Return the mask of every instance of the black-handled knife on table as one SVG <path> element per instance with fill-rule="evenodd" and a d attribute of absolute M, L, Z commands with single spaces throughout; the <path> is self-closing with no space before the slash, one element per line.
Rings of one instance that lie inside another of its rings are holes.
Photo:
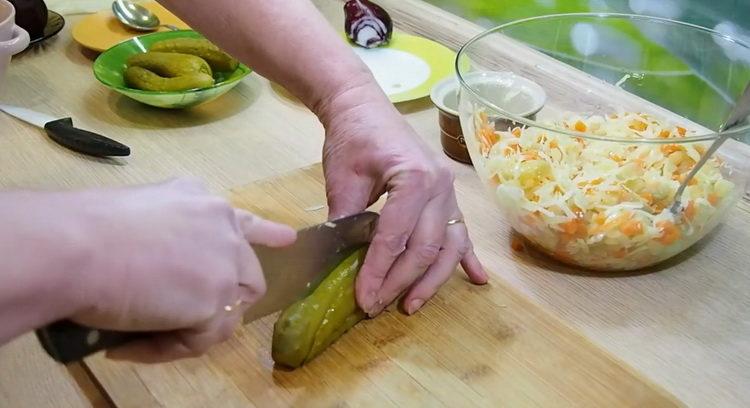
<path fill-rule="evenodd" d="M 375 212 L 364 212 L 359 214 L 307 228 L 299 231 L 295 243 L 285 248 L 270 248 L 259 245 L 252 247 L 262 267 L 267 289 L 265 296 L 248 310 L 243 317 L 243 322 L 247 323 L 281 310 L 292 304 L 318 286 L 331 270 L 355 250 L 369 243 L 374 233 L 379 217 Z M 107 331 L 86 327 L 64 319 L 36 331 L 36 335 L 46 352 L 55 360 L 61 363 L 75 362 L 93 353 L 123 345 L 134 340 L 148 337 L 155 333 Z M 234 300 L 227 299 L 228 305 Z"/>
<path fill-rule="evenodd" d="M 73 151 L 95 157 L 106 157 L 129 156 L 131 151 L 128 146 L 96 133 L 76 128 L 73 123 L 71 118 L 56 118 L 42 113 L 19 107 L 0 104 L 0 110 L 14 117 L 44 130 L 51 139 L 60 145 Z"/>

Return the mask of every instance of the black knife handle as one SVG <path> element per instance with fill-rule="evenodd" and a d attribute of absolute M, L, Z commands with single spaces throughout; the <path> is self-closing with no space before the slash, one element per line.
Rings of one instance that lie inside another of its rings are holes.
<path fill-rule="evenodd" d="M 98 157 L 121 156 L 130 156 L 130 148 L 125 145 L 101 135 L 74 127 L 73 123 L 71 118 L 63 118 L 45 124 L 45 129 L 50 138 L 62 146 L 77 152 Z"/>
<path fill-rule="evenodd" d="M 95 329 L 80 325 L 68 320 L 63 320 L 51 324 L 36 331 L 36 335 L 45 351 L 56 361 L 65 364 L 78 361 L 90 355 L 103 350 L 118 347 L 135 340 L 147 337 L 149 333 L 139 332 L 125 332 L 102 330 Z"/>

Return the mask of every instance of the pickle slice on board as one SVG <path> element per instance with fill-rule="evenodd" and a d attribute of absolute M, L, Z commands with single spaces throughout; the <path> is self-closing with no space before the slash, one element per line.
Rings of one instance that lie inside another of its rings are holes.
<path fill-rule="evenodd" d="M 278 364 L 292 368 L 300 367 L 320 354 L 348 330 L 367 316 L 358 306 L 355 297 L 355 281 L 367 250 L 366 246 L 357 250 L 334 269 L 309 296 L 296 302 L 283 311 L 274 326 L 272 346 L 272 358 Z"/>

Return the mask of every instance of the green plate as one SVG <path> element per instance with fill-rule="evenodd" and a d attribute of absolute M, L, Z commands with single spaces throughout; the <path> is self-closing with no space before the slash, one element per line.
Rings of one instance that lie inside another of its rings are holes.
<path fill-rule="evenodd" d="M 142 103 L 153 106 L 163 108 L 177 109 L 193 107 L 217 98 L 230 90 L 252 71 L 242 63 L 233 73 L 215 73 L 216 84 L 212 87 L 185 91 L 167 92 L 144 91 L 127 87 L 124 80 L 123 75 L 127 66 L 126 61 L 131 55 L 146 52 L 153 43 L 164 40 L 178 38 L 204 38 L 198 33 L 191 30 L 159 32 L 136 37 L 130 40 L 117 44 L 104 52 L 95 60 L 93 68 L 95 77 L 104 85 L 124 95 Z"/>
<path fill-rule="evenodd" d="M 381 87 L 393 103 L 397 103 L 421 98 L 429 96 L 433 86 L 446 77 L 455 75 L 454 68 L 456 53 L 444 46 L 431 40 L 397 31 L 394 31 L 391 40 L 388 45 L 371 49 L 366 49 L 350 43 L 351 47 L 360 57 L 370 69 Z"/>

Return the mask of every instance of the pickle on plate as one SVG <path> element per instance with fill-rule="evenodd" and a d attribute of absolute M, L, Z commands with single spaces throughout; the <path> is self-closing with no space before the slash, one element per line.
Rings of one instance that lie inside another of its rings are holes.
<path fill-rule="evenodd" d="M 233 72 L 239 67 L 239 61 L 223 51 L 206 39 L 190 38 L 174 38 L 176 39 L 163 40 L 155 43 L 151 46 L 150 51 L 189 54 L 202 58 L 209 64 L 214 71 L 221 72 Z"/>
<path fill-rule="evenodd" d="M 127 63 L 128 66 L 135 66 L 147 69 L 160 76 L 170 78 L 197 73 L 203 73 L 208 75 L 212 75 L 212 71 L 208 63 L 203 59 L 194 55 L 176 53 L 150 52 L 136 54 L 128 58 Z"/>
<path fill-rule="evenodd" d="M 133 66 L 127 68 L 124 74 L 125 82 L 129 87 L 147 91 L 167 92 L 170 91 L 182 91 L 196 89 L 207 88 L 214 85 L 214 80 L 212 76 L 204 73 L 194 73 L 171 78 L 162 77 L 142 67 Z"/>
<path fill-rule="evenodd" d="M 272 358 L 278 364 L 292 368 L 300 367 L 317 356 L 348 330 L 367 316 L 358 306 L 355 297 L 355 280 L 363 261 L 367 250 L 366 246 L 357 250 L 334 269 L 309 296 L 296 302 L 283 311 L 274 326 L 272 346 Z"/>

